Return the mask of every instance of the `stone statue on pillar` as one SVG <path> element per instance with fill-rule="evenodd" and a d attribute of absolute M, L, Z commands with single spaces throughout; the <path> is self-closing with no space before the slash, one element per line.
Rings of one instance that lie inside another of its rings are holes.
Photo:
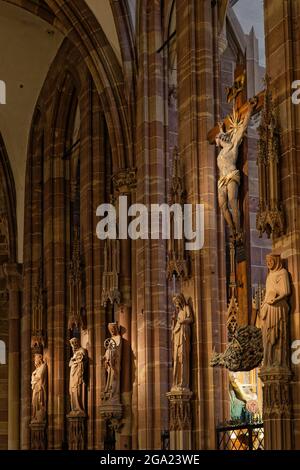
<path fill-rule="evenodd" d="M 122 338 L 119 327 L 117 322 L 115 323 L 108 323 L 108 329 L 112 337 L 106 339 L 104 345 L 106 350 L 103 359 L 103 363 L 107 374 L 106 377 L 106 382 L 105 389 L 103 395 L 103 400 L 107 400 L 110 402 L 120 403 L 120 378 L 121 368 L 122 346 Z"/>
<path fill-rule="evenodd" d="M 265 296 L 260 309 L 260 316 L 262 323 L 264 354 L 263 365 L 260 371 L 259 375 L 263 383 L 263 417 L 265 433 L 264 441 L 266 450 L 276 449 L 281 450 L 291 449 L 292 441 L 292 424 L 291 420 L 292 412 L 290 383 L 292 378 L 292 373 L 289 366 L 289 353 L 288 336 L 289 326 L 288 317 L 289 311 L 288 298 L 291 293 L 289 277 L 288 271 L 283 266 L 280 255 L 272 253 L 266 256 L 267 265 L 269 270 L 266 282 L 266 289 Z"/>
<path fill-rule="evenodd" d="M 192 423 L 191 403 L 192 393 L 190 389 L 190 361 L 191 339 L 191 325 L 193 322 L 193 313 L 191 305 L 186 300 L 184 295 L 181 293 L 173 296 L 173 301 L 176 311 L 173 317 L 172 328 L 172 345 L 173 367 L 173 377 L 171 391 L 166 394 L 169 403 L 170 419 L 170 450 L 181 449 L 190 450 L 192 445 L 191 435 Z"/>
<path fill-rule="evenodd" d="M 47 399 L 47 366 L 43 359 L 42 354 L 35 354 L 34 359 L 35 369 L 32 374 L 31 380 L 32 392 L 32 423 L 45 423 L 46 419 Z"/>
<path fill-rule="evenodd" d="M 266 293 L 260 309 L 260 314 L 262 322 L 264 354 L 263 364 L 264 368 L 275 367 L 289 367 L 288 354 L 288 318 L 289 306 L 287 300 L 291 292 L 288 271 L 283 267 L 280 255 L 270 254 L 266 257 L 267 266 L 269 270 L 266 282 Z"/>
<path fill-rule="evenodd" d="M 86 416 L 86 389 L 85 376 L 87 361 L 88 359 L 86 350 L 82 348 L 78 339 L 74 337 L 69 341 L 73 351 L 73 355 L 70 360 L 69 364 L 70 370 L 70 380 L 69 387 L 70 399 L 71 411 L 68 416 Z"/>
<path fill-rule="evenodd" d="M 193 321 L 193 316 L 191 308 L 187 303 L 183 294 L 173 296 L 173 302 L 177 312 L 177 319 L 175 313 L 173 318 L 172 333 L 173 366 L 173 383 L 172 390 L 189 390 L 190 374 L 190 355 L 191 343 L 190 339 L 191 333 L 191 324 Z"/>
<path fill-rule="evenodd" d="M 118 322 L 108 323 L 108 329 L 111 336 L 104 341 L 105 354 L 102 359 L 104 368 L 106 372 L 106 379 L 104 392 L 102 394 L 102 398 L 100 408 L 101 415 L 106 422 L 109 428 L 110 428 L 117 432 L 119 431 L 122 425 L 123 411 L 123 405 L 121 402 L 120 387 L 121 389 L 121 372 L 122 350 L 122 338 Z"/>

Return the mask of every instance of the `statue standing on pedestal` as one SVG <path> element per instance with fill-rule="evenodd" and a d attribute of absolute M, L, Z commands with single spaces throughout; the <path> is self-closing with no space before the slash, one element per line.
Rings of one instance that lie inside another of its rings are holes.
<path fill-rule="evenodd" d="M 117 322 L 108 324 L 108 329 L 112 337 L 105 339 L 104 346 L 106 350 L 103 359 L 104 366 L 107 373 L 105 389 L 103 395 L 103 400 L 107 400 L 113 402 L 120 403 L 120 377 L 121 369 L 122 347 L 122 339 L 119 327 Z"/>
<path fill-rule="evenodd" d="M 87 353 L 85 349 L 81 347 L 80 342 L 77 338 L 74 337 L 69 341 L 73 351 L 73 355 L 69 362 L 70 372 L 70 380 L 69 387 L 70 399 L 71 411 L 69 416 L 86 416 L 86 389 L 85 376 L 87 361 Z"/>
<path fill-rule="evenodd" d="M 173 300 L 177 313 L 173 318 L 172 333 L 173 366 L 173 380 L 172 391 L 177 390 L 189 390 L 190 382 L 190 356 L 191 342 L 190 338 L 191 334 L 191 328 L 190 326 L 193 321 L 193 316 L 191 308 L 187 303 L 183 294 L 173 296 Z"/>
<path fill-rule="evenodd" d="M 245 133 L 254 107 L 256 106 L 257 100 L 254 99 L 249 101 L 249 108 L 244 118 L 241 120 L 235 110 L 230 118 L 230 126 L 229 130 L 224 132 L 224 127 L 223 123 L 219 123 L 219 132 L 216 137 L 216 144 L 221 150 L 218 155 L 217 162 L 220 174 L 218 182 L 218 199 L 220 208 L 226 221 L 230 227 L 234 238 L 240 238 L 241 234 L 239 205 L 238 200 L 238 194 L 240 182 L 240 173 L 236 166 L 238 155 L 238 150 Z"/>
<path fill-rule="evenodd" d="M 288 317 L 289 307 L 287 299 L 290 294 L 290 286 L 289 275 L 286 269 L 283 267 L 280 255 L 270 254 L 266 258 L 267 266 L 269 270 L 266 282 L 266 293 L 260 310 L 260 314 L 262 322 L 264 353 L 263 365 L 265 368 L 277 366 L 284 367 L 289 367 L 287 342 L 288 340 Z"/>
<path fill-rule="evenodd" d="M 32 393 L 32 422 L 40 423 L 44 423 L 46 420 L 47 396 L 47 366 L 43 359 L 42 354 L 35 354 L 34 357 L 35 370 L 33 371 L 31 379 Z"/>

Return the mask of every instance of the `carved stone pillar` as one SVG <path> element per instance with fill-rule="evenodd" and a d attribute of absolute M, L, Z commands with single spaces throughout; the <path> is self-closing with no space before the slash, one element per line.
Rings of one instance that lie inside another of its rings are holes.
<path fill-rule="evenodd" d="M 267 450 L 290 450 L 293 442 L 291 420 L 291 400 L 290 389 L 291 371 L 287 368 L 276 367 L 268 368 L 263 367 L 259 375 L 263 383 L 263 411 L 264 433 L 264 448 Z"/>
<path fill-rule="evenodd" d="M 122 425 L 120 428 L 120 421 L 114 421 L 114 418 L 110 419 L 111 426 L 116 432 L 116 448 L 119 450 L 132 448 L 132 379 L 131 375 L 132 359 L 132 297 L 132 269 L 135 269 L 132 265 L 132 248 L 131 241 L 129 238 L 124 240 L 120 240 L 120 264 L 119 283 L 122 303 L 117 308 L 116 318 L 123 329 L 121 377 L 121 397 L 122 409 L 114 410 L 115 415 L 119 413 L 122 415 Z M 134 202 L 135 198 L 133 193 L 136 187 L 136 169 L 127 169 L 121 170 L 113 176 L 113 181 L 115 193 L 115 197 L 126 195 L 128 199 L 128 206 Z"/>
<path fill-rule="evenodd" d="M 86 432 L 86 416 L 73 416 L 67 415 L 68 425 L 68 450 L 85 450 Z"/>
<path fill-rule="evenodd" d="M 214 125 L 218 114 L 218 86 L 215 86 L 218 72 L 218 52 L 217 22 L 212 26 L 215 21 L 215 15 L 219 15 L 216 2 L 176 0 L 176 32 L 178 87 L 177 91 L 178 103 L 178 146 L 183 161 L 187 186 L 187 203 L 201 203 L 205 204 L 204 223 L 205 248 L 191 254 L 191 281 L 183 287 L 183 292 L 192 298 L 195 315 L 193 330 L 193 346 L 192 357 L 194 361 L 191 380 L 194 396 L 192 403 L 193 413 L 193 446 L 199 449 L 208 449 L 215 448 L 215 423 L 224 419 L 227 403 L 227 391 L 226 377 L 220 372 L 202 373 L 208 370 L 211 345 L 225 343 L 221 323 L 226 306 L 226 292 L 219 280 L 225 278 L 224 228 L 216 212 L 217 180 L 215 149 L 207 143 L 207 134 Z M 197 379 L 201 376 L 202 380 Z"/>
<path fill-rule="evenodd" d="M 192 429 L 191 408 L 191 402 L 192 392 L 187 390 L 174 390 L 166 394 L 169 401 L 170 417 L 170 450 L 191 450 L 192 446 L 191 429 Z"/>
<path fill-rule="evenodd" d="M 30 423 L 31 433 L 31 449 L 34 450 L 45 450 L 46 448 L 46 422 L 42 423 L 38 422 L 32 422 Z"/>
<path fill-rule="evenodd" d="M 281 156 L 279 182 L 285 217 L 284 235 L 273 238 L 273 247 L 285 260 L 285 265 L 289 272 L 292 285 L 292 291 L 290 299 L 288 351 L 292 353 L 291 346 L 295 340 L 300 339 L 300 324 L 299 320 L 300 308 L 300 254 L 299 231 L 300 227 L 299 208 L 300 189 L 299 182 L 300 114 L 300 106 L 294 104 L 291 98 L 293 91 L 291 82 L 300 76 L 299 31 L 299 22 L 300 14 L 299 1 L 271 0 L 265 0 L 264 5 L 267 72 L 271 79 L 270 85 L 273 92 L 273 97 L 279 117 L 280 144 L 280 152 Z M 290 386 L 293 414 L 292 418 L 293 440 L 292 444 L 295 449 L 300 449 L 300 400 L 299 396 L 300 382 L 300 365 L 291 363 L 290 366 L 293 376 Z M 286 439 L 284 435 L 285 418 L 282 423 L 281 437 L 282 443 Z"/>
<path fill-rule="evenodd" d="M 9 341 L 8 364 L 8 395 L 9 399 L 8 404 L 8 450 L 14 450 L 19 449 L 20 433 L 19 413 L 20 407 L 20 335 L 20 313 L 21 273 L 20 265 L 14 263 L 15 264 L 7 264 L 3 266 L 4 273 L 7 281 L 7 286 L 9 293 Z"/>

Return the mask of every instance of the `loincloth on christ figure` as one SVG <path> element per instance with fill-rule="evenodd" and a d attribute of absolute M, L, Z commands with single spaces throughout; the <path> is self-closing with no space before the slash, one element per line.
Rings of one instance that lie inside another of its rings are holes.
<path fill-rule="evenodd" d="M 228 174 L 219 178 L 218 183 L 218 189 L 222 188 L 223 187 L 227 187 L 230 182 L 233 181 L 237 183 L 239 186 L 240 182 L 240 171 L 238 170 L 233 170 Z"/>

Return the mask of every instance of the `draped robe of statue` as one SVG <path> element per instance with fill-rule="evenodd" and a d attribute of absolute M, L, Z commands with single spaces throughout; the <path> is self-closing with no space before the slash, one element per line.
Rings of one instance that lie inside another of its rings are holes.
<path fill-rule="evenodd" d="M 119 328 L 117 323 L 110 323 L 108 327 L 111 337 L 105 341 L 106 346 L 106 350 L 105 354 L 103 358 L 104 366 L 107 373 L 105 389 L 104 393 L 103 398 L 112 402 L 120 403 L 120 378 L 121 368 L 122 346 L 122 338 L 120 333 Z"/>
<path fill-rule="evenodd" d="M 78 339 L 73 337 L 70 341 L 73 351 L 73 355 L 69 362 L 70 372 L 70 379 L 69 388 L 71 411 L 70 415 L 83 416 L 86 414 L 85 409 L 86 408 L 85 401 L 86 392 L 85 391 L 86 384 L 85 383 L 85 370 L 87 359 L 87 354 L 85 349 L 81 347 Z"/>
<path fill-rule="evenodd" d="M 172 390 L 189 390 L 190 383 L 190 368 L 191 328 L 190 326 L 193 321 L 193 317 L 190 306 L 186 302 L 184 297 L 181 293 L 173 298 L 173 302 L 178 312 L 177 319 L 174 319 L 174 322 L 172 332 L 173 366 L 173 383 Z"/>
<path fill-rule="evenodd" d="M 32 392 L 32 422 L 37 422 L 41 423 L 45 422 L 46 417 L 47 395 L 47 366 L 43 359 L 42 354 L 35 354 L 35 369 L 32 374 L 31 380 Z"/>
<path fill-rule="evenodd" d="M 262 327 L 263 333 L 264 354 L 263 367 L 273 367 L 275 366 L 288 367 L 288 317 L 289 307 L 287 299 L 290 294 L 290 287 L 289 276 L 287 270 L 283 268 L 280 256 L 271 254 L 267 256 L 267 263 L 269 270 L 266 282 L 266 293 L 261 307 L 261 311 L 260 315 L 263 323 Z"/>

